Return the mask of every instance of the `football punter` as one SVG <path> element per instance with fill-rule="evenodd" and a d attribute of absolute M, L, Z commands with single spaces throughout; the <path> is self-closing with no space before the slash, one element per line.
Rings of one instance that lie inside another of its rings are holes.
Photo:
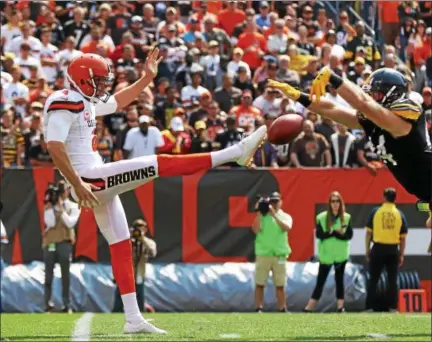
<path fill-rule="evenodd" d="M 427 203 L 431 203 L 432 148 L 426 126 L 426 122 L 420 106 L 415 102 L 407 98 L 408 88 L 408 82 L 401 73 L 393 69 L 383 68 L 373 72 L 362 89 L 332 72 L 329 68 L 323 68 L 312 83 L 311 93 L 307 95 L 286 84 L 270 80 L 269 86 L 280 89 L 285 95 L 294 100 L 300 102 L 303 106 L 316 113 L 329 118 L 350 128 L 361 128 L 374 146 L 375 150 L 399 183 L 410 193 Z M 338 94 L 353 107 L 353 109 L 342 107 L 331 101 L 321 98 L 325 93 L 328 84 L 337 90 Z"/>
<path fill-rule="evenodd" d="M 106 87 L 113 81 L 113 75 L 106 60 L 96 54 L 84 54 L 73 59 L 68 66 L 67 73 L 70 89 L 59 90 L 50 95 L 44 107 L 44 136 L 46 137 L 48 150 L 56 166 L 72 187 L 72 195 L 81 206 L 92 208 L 99 228 L 109 244 L 113 274 L 120 291 L 126 318 L 124 333 L 152 333 L 165 334 L 166 332 L 153 326 L 142 317 L 137 302 L 129 230 L 125 214 L 119 195 L 135 188 L 158 177 L 187 175 L 233 161 L 243 166 L 249 166 L 256 149 L 261 145 L 266 136 L 266 127 L 262 126 L 252 134 L 237 144 L 217 152 L 181 156 L 159 155 L 147 156 L 105 164 L 97 151 L 96 122 L 96 116 L 111 114 L 130 104 L 146 88 L 156 75 L 160 60 L 158 48 L 150 52 L 145 62 L 144 75 L 136 82 L 112 96 L 106 92 Z"/>

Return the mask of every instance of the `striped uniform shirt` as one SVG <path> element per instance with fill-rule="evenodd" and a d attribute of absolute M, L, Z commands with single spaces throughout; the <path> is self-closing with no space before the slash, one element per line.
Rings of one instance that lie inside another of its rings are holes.
<path fill-rule="evenodd" d="M 24 138 L 20 129 L 16 127 L 15 128 L 7 129 L 1 126 L 1 131 L 2 143 L 1 141 L 2 149 L 2 158 L 4 167 L 9 167 L 13 164 L 16 164 L 18 159 L 18 150 L 20 146 L 24 144 Z"/>

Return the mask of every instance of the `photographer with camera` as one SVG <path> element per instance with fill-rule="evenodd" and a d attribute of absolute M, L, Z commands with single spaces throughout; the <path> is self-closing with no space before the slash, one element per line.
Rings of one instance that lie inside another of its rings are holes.
<path fill-rule="evenodd" d="M 60 264 L 62 280 L 62 295 L 64 307 L 62 311 L 67 313 L 71 313 L 69 291 L 70 293 L 70 264 L 72 257 L 72 249 L 75 242 L 75 234 L 74 227 L 78 221 L 80 214 L 80 210 L 77 204 L 69 200 L 70 190 L 64 181 L 59 181 L 57 185 L 51 184 L 45 193 L 44 203 L 45 207 L 44 212 L 45 230 L 43 234 L 43 254 L 45 266 L 45 302 L 46 312 L 51 312 L 54 307 L 51 299 L 52 285 L 54 268 L 56 261 Z"/>
<path fill-rule="evenodd" d="M 256 280 L 255 297 L 257 312 L 262 312 L 263 308 L 264 290 L 268 277 L 270 271 L 272 271 L 273 280 L 276 290 L 276 294 L 279 312 L 286 312 L 285 284 L 286 282 L 286 261 L 292 251 L 288 242 L 288 232 L 292 227 L 293 222 L 292 217 L 281 209 L 282 204 L 281 195 L 277 192 L 273 192 L 270 197 L 259 197 L 256 207 L 257 214 L 253 224 L 252 229 L 256 235 L 255 244 L 256 266 Z"/>
<path fill-rule="evenodd" d="M 141 312 L 144 312 L 145 294 L 145 288 L 144 288 L 146 269 L 146 265 L 149 258 L 154 258 L 157 254 L 157 247 L 155 241 L 145 235 L 148 233 L 148 224 L 142 219 L 135 220 L 130 228 L 130 232 L 132 247 L 133 266 L 134 268 L 138 306 Z M 113 312 L 122 312 L 122 303 L 118 287 L 117 287 L 114 307 Z"/>

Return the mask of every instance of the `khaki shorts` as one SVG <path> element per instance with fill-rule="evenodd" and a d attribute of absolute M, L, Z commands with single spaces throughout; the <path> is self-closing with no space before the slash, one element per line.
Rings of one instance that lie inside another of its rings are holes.
<path fill-rule="evenodd" d="M 285 257 L 267 256 L 256 256 L 256 285 L 262 286 L 266 286 L 267 280 L 270 272 L 272 270 L 273 282 L 276 287 L 284 287 L 286 282 L 286 261 Z"/>

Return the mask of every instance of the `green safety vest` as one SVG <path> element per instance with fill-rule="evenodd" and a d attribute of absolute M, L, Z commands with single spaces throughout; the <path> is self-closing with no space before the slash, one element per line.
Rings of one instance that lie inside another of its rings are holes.
<path fill-rule="evenodd" d="M 350 252 L 350 240 L 341 240 L 334 237 L 329 238 L 324 240 L 319 240 L 318 245 L 318 256 L 321 264 L 331 264 L 341 262 L 348 260 Z M 321 225 L 324 232 L 327 232 L 326 224 L 328 212 L 324 211 L 317 215 L 316 219 L 316 223 Z M 330 232 L 341 228 L 342 224 L 341 219 L 338 217 L 336 221 L 335 220 L 330 228 Z M 345 212 L 344 217 L 346 227 L 350 223 L 351 215 Z"/>
<path fill-rule="evenodd" d="M 269 214 L 261 217 L 261 231 L 257 235 L 255 241 L 255 256 L 274 256 L 287 257 L 291 254 L 291 249 L 288 242 L 288 233 L 279 227 L 272 216 Z M 281 212 L 282 215 L 286 215 L 285 213 Z"/>

